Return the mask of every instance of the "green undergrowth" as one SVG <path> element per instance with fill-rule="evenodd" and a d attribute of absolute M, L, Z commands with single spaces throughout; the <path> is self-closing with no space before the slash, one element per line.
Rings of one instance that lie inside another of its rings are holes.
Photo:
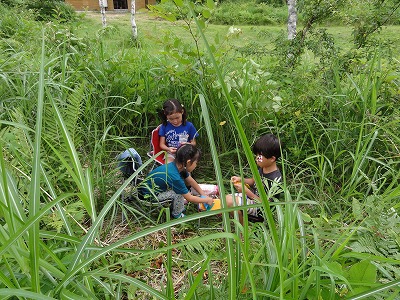
<path fill-rule="evenodd" d="M 193 299 L 397 299 L 399 292 L 399 154 L 399 61 L 397 27 L 387 27 L 377 34 L 369 34 L 365 44 L 356 42 L 349 27 L 314 27 L 301 39 L 287 41 L 284 27 L 212 25 L 204 17 L 213 6 L 192 8 L 181 2 L 183 11 L 192 16 L 172 23 L 146 13 L 137 14 L 139 40 L 131 40 L 129 15 L 109 16 L 107 27 L 101 28 L 100 14 L 88 14 L 75 22 L 37 22 L 30 13 L 20 13 L 1 4 L 0 55 L 0 253 L 3 262 L 0 266 L 0 295 L 34 299 Z M 232 175 L 255 176 L 261 186 L 250 145 L 261 135 L 271 132 L 279 136 L 284 145 L 279 165 L 284 175 L 283 184 L 260 196 L 266 222 L 259 223 L 244 222 L 243 226 L 233 216 L 238 208 L 225 208 L 218 212 L 197 212 L 196 206 L 189 204 L 185 218 L 170 221 L 168 207 L 150 213 L 136 202 L 134 180 L 146 174 L 154 164 L 148 156 L 150 133 L 160 122 L 156 112 L 169 97 L 180 98 L 189 114 L 189 118 L 199 130 L 198 144 L 204 155 L 193 175 L 198 181 L 219 184 L 222 198 L 235 191 L 229 180 Z M 116 156 L 129 147 L 137 148 L 143 159 L 144 165 L 125 181 L 117 168 Z M 269 202 L 275 193 L 283 194 L 279 201 Z"/>

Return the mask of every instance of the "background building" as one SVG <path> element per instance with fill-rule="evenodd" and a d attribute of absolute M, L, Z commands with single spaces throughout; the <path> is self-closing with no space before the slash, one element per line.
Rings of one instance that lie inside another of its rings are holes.
<path fill-rule="evenodd" d="M 100 11 L 99 0 L 65 0 L 65 2 L 69 4 L 75 8 L 75 10 L 82 11 L 80 10 Z M 131 5 L 131 0 L 103 0 L 103 4 L 107 11 L 122 10 L 126 10 L 130 9 Z M 145 8 L 150 4 L 152 5 L 156 4 L 156 0 L 136 0 L 136 10 L 140 9 Z"/>

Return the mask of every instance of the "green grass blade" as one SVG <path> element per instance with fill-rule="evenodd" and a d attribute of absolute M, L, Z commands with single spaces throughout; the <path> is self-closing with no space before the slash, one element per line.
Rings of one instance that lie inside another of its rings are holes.
<path fill-rule="evenodd" d="M 349 300 L 370 299 L 375 295 L 388 290 L 395 288 L 399 289 L 400 287 L 400 280 L 396 280 L 386 284 L 383 284 L 377 287 L 351 297 L 347 298 Z"/>
<path fill-rule="evenodd" d="M 54 110 L 56 114 L 57 120 L 61 130 L 62 136 L 64 140 L 66 149 L 68 151 L 73 167 L 74 173 L 77 178 L 76 182 L 81 192 L 82 197 L 81 198 L 82 202 L 90 217 L 94 220 L 96 219 L 96 215 L 94 199 L 91 195 L 93 195 L 88 182 L 89 179 L 85 178 L 85 174 L 81 165 L 78 154 L 76 150 L 72 139 L 69 133 L 66 125 L 61 114 L 53 99 L 51 103 Z"/>
<path fill-rule="evenodd" d="M 220 189 L 221 198 L 223 207 L 226 207 L 225 191 L 223 183 L 223 177 L 218 159 L 218 154 L 216 149 L 212 131 L 212 127 L 210 123 L 210 118 L 208 114 L 207 106 L 203 95 L 199 95 L 200 102 L 202 109 L 202 113 L 204 120 L 206 128 L 213 160 L 214 168 L 216 172 L 217 182 Z M 231 290 L 230 292 L 234 294 L 236 293 L 236 267 L 235 258 L 236 256 L 231 239 L 227 239 L 226 242 L 227 243 L 226 247 L 228 262 L 229 273 L 228 271 L 229 278 L 228 281 L 230 284 Z M 230 224 L 229 220 L 230 218 L 228 213 L 223 213 L 223 227 L 226 232 L 230 232 Z"/>
<path fill-rule="evenodd" d="M 61 201 L 71 196 L 76 195 L 74 194 L 65 194 L 56 199 L 52 202 L 46 204 L 42 209 L 38 211 L 36 215 L 32 215 L 25 223 L 25 224 L 16 231 L 14 235 L 10 236 L 6 243 L 3 244 L 0 248 L 0 256 L 2 256 L 8 249 L 10 247 L 24 234 L 28 231 L 30 231 L 32 227 L 35 227 L 40 220 L 44 215 L 48 213 L 49 209 L 51 208 Z M 40 235 L 40 232 L 37 233 Z M 40 240 L 39 238 L 38 236 L 38 240 Z"/>
<path fill-rule="evenodd" d="M 196 288 L 197 290 L 198 285 L 202 282 L 204 273 L 207 269 L 211 260 L 213 252 L 211 251 L 206 258 L 202 264 L 200 270 L 198 270 L 196 278 L 191 282 L 191 284 L 190 288 L 187 292 L 184 299 L 191 299 L 195 298 Z"/>
<path fill-rule="evenodd" d="M 205 36 L 201 25 L 200 25 L 193 8 L 190 4 L 188 6 L 199 33 L 203 41 L 212 64 L 217 75 L 218 81 L 222 88 L 223 94 L 226 100 L 232 116 L 240 140 L 247 159 L 249 163 L 253 175 L 254 173 L 257 188 L 260 192 L 260 197 L 262 200 L 273 242 L 277 253 L 280 281 L 283 283 L 284 279 L 284 271 L 281 256 L 282 253 L 275 225 L 274 219 L 269 206 L 269 203 L 266 192 L 263 187 L 263 184 L 259 175 L 257 169 L 250 146 L 233 103 L 219 67 L 215 59 L 212 51 Z M 236 285 L 230 281 L 233 286 L 231 286 L 230 295 L 231 297 L 235 297 L 236 293 Z M 282 283 L 280 286 L 280 294 L 283 298 L 285 294 Z M 230 269 L 230 271 L 234 271 Z"/>
<path fill-rule="evenodd" d="M 8 298 L 11 295 L 17 297 L 24 297 L 28 299 L 37 300 L 57 300 L 56 298 L 50 297 L 47 296 L 42 294 L 24 290 L 22 289 L 0 289 L 0 296 L 3 296 Z"/>
<path fill-rule="evenodd" d="M 142 281 L 122 274 L 103 272 L 93 272 L 93 275 L 90 272 L 86 274 L 94 276 L 98 276 L 104 278 L 108 278 L 117 280 L 131 284 L 146 292 L 154 297 L 154 298 L 151 299 L 160 299 L 168 300 L 172 299 L 170 298 L 156 290 L 152 288 L 147 285 Z"/>
<path fill-rule="evenodd" d="M 44 98 L 44 88 L 45 84 L 44 80 L 45 52 L 45 46 L 44 29 L 42 35 L 42 46 L 41 63 L 39 75 L 39 86 L 36 117 L 35 139 L 33 152 L 32 171 L 32 178 L 30 188 L 30 199 L 29 212 L 30 216 L 34 216 L 39 212 L 40 204 L 40 154 L 43 116 Z M 35 222 L 29 231 L 29 246 L 30 252 L 31 274 L 31 287 L 33 292 L 40 292 L 39 259 L 40 259 L 39 232 L 39 222 Z"/>
<path fill-rule="evenodd" d="M 178 224 L 187 222 L 199 218 L 199 216 L 192 215 L 194 216 L 187 216 L 184 218 L 185 220 L 180 219 L 172 220 L 171 222 L 145 229 L 139 232 L 118 241 L 106 247 L 99 249 L 99 251 L 92 253 L 90 257 L 83 261 L 79 264 L 75 264 L 73 270 L 71 267 L 68 272 L 55 289 L 56 292 L 66 285 L 71 282 L 74 277 L 79 271 L 88 266 L 95 261 L 101 257 L 114 250 L 122 251 L 118 248 L 123 245 L 160 230 L 164 230 L 170 227 L 175 226 Z M 239 238 L 235 235 L 230 233 L 216 233 L 205 236 L 201 236 L 190 241 L 186 241 L 176 244 L 162 248 L 158 248 L 153 250 L 149 252 L 153 255 L 158 253 L 162 253 L 170 249 L 178 248 L 193 243 L 200 243 L 204 241 L 216 239 L 224 239 L 229 238 L 237 240 Z M 131 252 L 137 252 L 135 250 Z"/>

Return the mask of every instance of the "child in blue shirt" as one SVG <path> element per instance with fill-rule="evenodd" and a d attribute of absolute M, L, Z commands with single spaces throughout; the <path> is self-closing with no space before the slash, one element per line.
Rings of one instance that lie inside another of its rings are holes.
<path fill-rule="evenodd" d="M 214 200 L 206 195 L 197 182 L 191 177 L 190 173 L 195 169 L 200 158 L 201 152 L 196 147 L 189 143 L 181 146 L 176 152 L 176 159 L 172 162 L 162 165 L 151 171 L 144 181 L 141 184 L 138 190 L 140 198 L 151 201 L 158 201 L 171 200 L 171 211 L 172 217 L 177 218 L 184 217 L 183 213 L 185 200 L 195 203 L 205 203 L 211 206 Z M 195 196 L 191 194 L 187 187 L 188 185 L 198 192 L 200 196 Z"/>
<path fill-rule="evenodd" d="M 196 144 L 195 138 L 198 136 L 197 130 L 192 123 L 186 120 L 187 117 L 185 109 L 177 99 L 168 99 L 163 105 L 163 109 L 159 113 L 162 123 L 159 132 L 161 149 L 167 151 L 166 160 L 168 162 L 172 162 L 175 158 L 175 154 L 178 148 L 182 145 L 189 143 L 195 146 Z"/>

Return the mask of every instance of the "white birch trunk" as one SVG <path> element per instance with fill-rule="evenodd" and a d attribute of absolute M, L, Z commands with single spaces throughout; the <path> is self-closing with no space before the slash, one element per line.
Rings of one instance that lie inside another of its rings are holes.
<path fill-rule="evenodd" d="M 135 0 L 131 0 L 131 19 L 132 33 L 133 39 L 137 39 L 138 32 L 137 31 L 137 27 L 135 19 Z"/>
<path fill-rule="evenodd" d="M 288 10 L 288 34 L 288 38 L 289 40 L 293 40 L 294 39 L 296 35 L 297 25 L 297 15 L 296 4 L 296 0 L 287 0 Z"/>
<path fill-rule="evenodd" d="M 100 11 L 102 16 L 102 26 L 105 27 L 106 27 L 107 23 L 106 25 L 106 18 L 105 7 L 103 1 L 108 1 L 106 0 L 99 0 Z"/>

